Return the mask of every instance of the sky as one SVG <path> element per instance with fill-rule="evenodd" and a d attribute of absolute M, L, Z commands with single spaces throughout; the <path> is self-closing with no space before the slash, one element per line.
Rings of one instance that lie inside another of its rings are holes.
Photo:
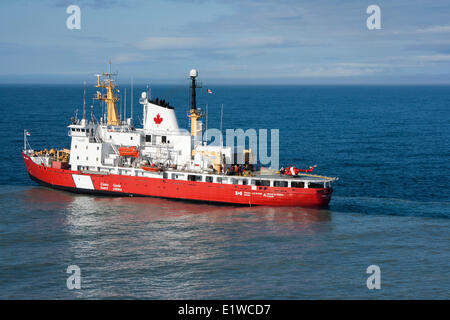
<path fill-rule="evenodd" d="M 200 78 L 210 83 L 233 84 L 450 84 L 450 0 L 440 0 L 226 0 L 43 0 L 39 1 L 23 0 L 10 1 L 1 0 L 0 8 L 0 83 L 81 83 L 85 81 L 95 81 L 94 75 L 107 69 L 108 60 L 112 61 L 113 71 L 118 71 L 122 82 L 128 82 L 132 76 L 136 83 L 185 83 L 191 68 L 198 68 Z M 79 5 L 81 14 L 80 29 L 67 29 L 66 21 L 70 15 L 65 11 L 69 5 Z M 366 22 L 370 15 L 366 11 L 370 5 L 378 5 L 381 13 L 381 29 L 369 30 Z"/>

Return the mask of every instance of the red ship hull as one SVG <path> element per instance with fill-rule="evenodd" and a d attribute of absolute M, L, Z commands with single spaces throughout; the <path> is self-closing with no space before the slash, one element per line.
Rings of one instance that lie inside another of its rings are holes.
<path fill-rule="evenodd" d="M 332 188 L 315 189 L 305 188 L 258 187 L 254 186 L 187 181 L 111 174 L 104 175 L 98 174 L 90 174 L 69 170 L 46 167 L 35 163 L 26 155 L 22 153 L 26 168 L 31 178 L 39 183 L 48 187 L 74 192 L 116 196 L 146 196 L 176 199 L 244 205 L 287 206 L 321 207 L 328 206 L 332 193 Z M 90 188 L 81 188 L 76 186 L 75 177 L 91 180 Z"/>

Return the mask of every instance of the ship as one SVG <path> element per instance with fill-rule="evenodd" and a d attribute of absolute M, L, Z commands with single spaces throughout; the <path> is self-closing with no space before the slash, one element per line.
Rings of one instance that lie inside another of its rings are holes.
<path fill-rule="evenodd" d="M 70 148 L 34 150 L 26 137 L 31 134 L 24 129 L 24 146 L 22 154 L 26 169 L 31 179 L 46 187 L 73 192 L 104 196 L 141 197 L 155 197 L 186 201 L 252 206 L 282 206 L 325 207 L 329 205 L 333 190 L 331 185 L 337 178 L 313 174 L 314 166 L 304 170 L 291 166 L 277 170 L 268 170 L 255 164 L 252 150 L 236 148 L 207 144 L 202 137 L 204 110 L 197 105 L 197 91 L 201 86 L 197 81 L 198 71 L 194 69 L 189 71 L 190 91 L 189 129 L 179 128 L 174 108 L 167 100 L 152 97 L 148 90 L 141 93 L 139 103 L 142 107 L 143 120 L 140 127 L 134 126 L 133 111 L 129 118 L 119 113 L 117 107 L 120 91 L 114 78 L 118 73 L 111 73 L 111 61 L 107 72 L 97 75 L 95 99 L 103 106 L 102 116 L 98 121 L 91 110 L 90 120 L 86 116 L 86 84 L 84 91 L 83 118 L 72 117 L 67 129 L 71 141 Z M 242 153 L 243 162 L 236 163 L 237 153 Z"/>

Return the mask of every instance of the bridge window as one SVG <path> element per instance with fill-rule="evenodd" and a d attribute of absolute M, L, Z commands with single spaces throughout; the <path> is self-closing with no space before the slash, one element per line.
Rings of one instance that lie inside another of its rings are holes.
<path fill-rule="evenodd" d="M 166 136 L 162 136 L 161 138 L 161 142 L 164 143 L 166 143 L 167 139 L 167 137 Z"/>
<path fill-rule="evenodd" d="M 291 187 L 294 188 L 305 188 L 305 183 L 303 182 L 293 182 L 295 181 L 291 182 Z"/>
<path fill-rule="evenodd" d="M 151 142 L 152 141 L 151 136 L 152 135 L 146 135 L 145 138 L 145 142 Z"/>

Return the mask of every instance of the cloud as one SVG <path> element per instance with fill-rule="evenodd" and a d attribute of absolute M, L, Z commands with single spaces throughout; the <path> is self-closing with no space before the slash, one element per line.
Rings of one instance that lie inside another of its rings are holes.
<path fill-rule="evenodd" d="M 151 50 L 172 49 L 188 49 L 197 48 L 204 45 L 200 38 L 190 37 L 149 37 L 137 43 L 136 44 L 136 48 L 144 50 Z"/>
<path fill-rule="evenodd" d="M 322 78 L 326 77 L 327 78 L 350 77 L 366 75 L 382 72 L 387 65 L 386 64 L 370 63 L 364 63 L 344 62 L 342 63 L 334 63 L 326 65 L 302 65 L 290 64 L 274 67 L 273 69 L 280 77 L 299 77 Z"/>
<path fill-rule="evenodd" d="M 306 44 L 296 39 L 288 39 L 278 36 L 262 36 L 246 37 L 229 40 L 225 40 L 220 38 L 206 37 L 149 37 L 139 42 L 135 43 L 135 47 L 142 50 L 162 50 L 179 49 L 183 50 L 204 49 L 220 50 L 235 49 L 239 49 L 276 48 L 299 47 Z"/>
<path fill-rule="evenodd" d="M 425 62 L 450 62 L 450 54 L 436 54 L 434 55 L 427 55 L 419 56 L 415 57 L 416 59 L 417 60 Z"/>
<path fill-rule="evenodd" d="M 439 26 L 434 26 L 426 28 L 416 30 L 417 33 L 431 33 L 435 34 L 436 33 L 446 33 L 450 32 L 450 26 L 446 25 L 443 25 Z"/>
<path fill-rule="evenodd" d="M 100 9 L 103 9 L 117 7 L 129 7 L 132 2 L 134 2 L 133 0 L 129 0 L 125 1 L 121 0 L 53 0 L 54 5 L 60 7 L 66 7 L 70 5 L 74 5 L 83 6 Z"/>

